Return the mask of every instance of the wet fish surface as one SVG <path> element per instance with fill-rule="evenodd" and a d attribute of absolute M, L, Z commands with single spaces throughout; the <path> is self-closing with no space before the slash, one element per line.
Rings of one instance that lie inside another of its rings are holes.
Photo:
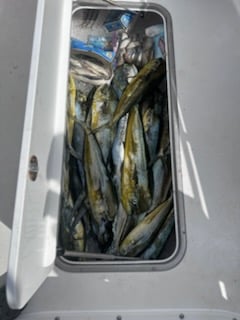
<path fill-rule="evenodd" d="M 153 59 L 141 69 L 135 77 L 129 84 L 124 91 L 120 99 L 117 107 L 114 113 L 111 125 L 114 125 L 122 116 L 128 112 L 133 105 L 137 104 L 150 88 L 155 84 L 157 84 L 157 81 L 163 78 L 166 72 L 166 65 L 163 59 Z"/>
<path fill-rule="evenodd" d="M 161 252 L 174 226 L 174 213 L 173 209 L 172 209 L 160 229 L 156 237 L 153 241 L 151 245 L 147 248 L 141 256 L 142 258 L 146 260 L 151 259 L 157 259 Z"/>
<path fill-rule="evenodd" d="M 148 246 L 156 235 L 159 228 L 164 221 L 167 215 L 172 204 L 172 199 L 170 198 L 161 204 L 153 210 L 133 229 L 122 242 L 120 246 L 120 254 L 128 256 L 136 256 Z"/>
<path fill-rule="evenodd" d="M 149 189 L 148 173 L 143 132 L 142 124 L 137 106 L 134 106 L 131 110 L 129 115 L 126 133 L 125 150 L 122 172 L 121 187 L 121 201 L 124 208 L 126 212 L 130 215 L 136 212 L 142 212 L 146 210 L 150 207 L 151 201 L 151 197 Z"/>
<path fill-rule="evenodd" d="M 106 169 L 100 149 L 94 135 L 89 132 L 87 132 L 85 140 L 84 153 L 84 166 L 86 175 L 87 189 L 88 197 L 92 215 L 97 227 L 97 234 L 98 238 L 101 243 L 105 243 L 109 241 L 109 234 L 108 229 L 109 222 L 113 221 L 116 214 L 117 208 L 117 202 L 116 195 L 113 184 Z"/>
<path fill-rule="evenodd" d="M 90 127 L 93 131 L 101 126 L 101 130 L 96 132 L 95 136 L 101 149 L 105 165 L 107 163 L 113 142 L 116 130 L 112 127 L 104 126 L 111 121 L 112 117 L 117 105 L 117 97 L 112 87 L 106 84 L 98 87 L 93 95 L 93 99 L 91 107 L 91 111 L 89 117 Z"/>

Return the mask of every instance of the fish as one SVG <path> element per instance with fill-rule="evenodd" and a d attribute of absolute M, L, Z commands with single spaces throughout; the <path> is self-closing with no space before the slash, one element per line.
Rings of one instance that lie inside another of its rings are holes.
<path fill-rule="evenodd" d="M 97 227 L 97 235 L 98 239 L 101 244 L 105 244 L 109 241 L 110 237 L 109 231 L 111 222 L 114 220 L 118 207 L 117 202 L 116 193 L 112 182 L 103 160 L 102 154 L 97 141 L 95 137 L 85 125 L 85 128 L 86 133 L 84 147 L 84 166 L 85 170 L 88 199 L 91 210 L 91 214 L 94 221 Z"/>
<path fill-rule="evenodd" d="M 74 250 L 78 252 L 109 253 L 124 257 L 143 255 L 147 249 L 154 243 L 172 205 L 171 186 L 171 167 L 169 170 L 169 143 L 167 143 L 168 113 L 164 114 L 158 93 L 167 96 L 162 91 L 166 87 L 163 82 L 166 76 L 166 62 L 162 59 L 154 59 L 138 70 L 135 65 L 124 63 L 113 72 L 111 64 L 105 65 L 97 59 L 71 51 L 67 114 L 66 155 L 63 167 L 63 202 L 61 214 L 61 240 L 66 250 Z M 134 58 L 139 68 L 151 49 L 150 42 L 145 49 L 141 47 L 142 52 Z M 139 46 L 136 39 L 131 39 L 128 45 L 129 52 Z M 149 100 L 150 105 L 146 108 L 141 106 L 144 100 Z M 147 95 L 152 95 L 151 100 Z M 152 59 L 150 54 L 148 58 Z"/>
<path fill-rule="evenodd" d="M 74 78 L 72 74 L 70 74 L 69 97 L 69 104 L 67 112 L 67 140 L 68 148 L 70 152 L 70 154 L 74 156 L 75 158 L 80 159 L 82 158 L 83 138 L 83 134 L 82 129 L 79 125 L 75 120 L 77 119 L 83 121 L 83 116 L 84 116 L 86 112 L 80 104 L 80 102 L 77 98 L 77 92 Z"/>
<path fill-rule="evenodd" d="M 75 159 L 72 155 L 70 155 L 69 162 L 69 188 L 74 204 L 78 198 L 80 194 L 85 192 L 85 187 L 83 179 L 83 177 L 79 175 L 79 167 L 77 161 L 79 160 Z"/>
<path fill-rule="evenodd" d="M 74 79 L 72 74 L 70 72 L 69 76 L 68 93 L 68 104 L 67 113 L 68 117 L 67 118 L 67 137 L 68 145 L 71 146 L 72 144 L 73 131 L 75 114 L 76 93 L 76 88 Z"/>
<path fill-rule="evenodd" d="M 61 181 L 62 189 L 62 194 L 65 199 L 66 199 L 70 196 L 69 185 L 69 162 L 70 154 L 68 149 L 65 149 L 64 155 L 63 168 L 62 183 Z"/>
<path fill-rule="evenodd" d="M 115 217 L 113 225 L 112 224 L 113 238 L 112 243 L 108 249 L 107 253 L 112 254 L 119 254 L 119 245 L 128 232 L 130 227 L 131 227 L 132 221 L 132 216 L 128 215 L 120 202 L 118 207 L 118 211 Z"/>
<path fill-rule="evenodd" d="M 143 129 L 142 124 L 137 106 L 134 106 L 130 111 L 127 125 L 126 134 L 125 148 L 124 153 L 124 159 L 122 168 L 121 183 L 121 201 L 124 208 L 126 212 L 130 215 L 134 213 L 138 213 L 142 212 L 146 210 L 150 207 L 151 203 L 151 195 L 149 189 L 148 172 L 145 149 L 145 145 L 143 133 Z"/>
<path fill-rule="evenodd" d="M 151 123 L 153 110 L 152 106 L 153 102 L 153 97 L 151 96 L 147 96 L 147 98 L 146 98 L 142 101 L 140 105 L 141 113 L 142 120 L 143 124 L 144 131 L 146 132 L 149 130 Z"/>
<path fill-rule="evenodd" d="M 75 204 L 73 209 L 74 213 L 70 229 L 71 231 L 73 246 L 76 251 L 78 251 L 82 252 L 86 250 L 87 244 L 87 239 L 91 231 L 91 227 L 89 214 L 89 210 L 87 204 L 86 197 L 80 195 Z"/>
<path fill-rule="evenodd" d="M 82 189 L 85 189 L 86 184 L 85 181 L 85 174 L 83 166 L 83 156 L 84 146 L 85 132 L 80 123 L 83 123 L 87 121 L 87 118 L 89 110 L 89 105 L 91 101 L 92 97 L 90 96 L 93 94 L 94 90 L 92 90 L 86 98 L 85 96 L 81 102 L 79 95 L 81 96 L 81 94 L 78 89 L 77 91 L 77 100 L 75 104 L 75 115 L 73 131 L 72 144 L 71 148 L 69 148 L 69 150 L 71 154 L 75 159 L 76 157 L 76 165 L 78 169 L 76 173 L 76 171 L 71 174 L 75 175 L 79 177 L 81 181 Z"/>
<path fill-rule="evenodd" d="M 90 96 L 90 91 L 89 94 L 87 96 L 83 95 L 82 94 L 79 89 L 78 91 L 77 89 L 76 93 L 77 95 L 75 107 L 75 115 L 77 120 L 85 122 L 88 114 L 89 109 L 88 100 L 88 96 Z M 93 89 L 89 90 L 92 91 Z"/>
<path fill-rule="evenodd" d="M 87 99 L 85 104 L 86 106 L 87 111 L 86 114 L 85 120 L 83 119 L 79 121 L 82 123 L 86 123 L 84 124 L 90 128 L 91 126 L 91 108 L 93 101 L 94 96 L 97 88 L 99 86 L 94 86 L 90 92 L 88 94 Z"/>
<path fill-rule="evenodd" d="M 84 151 L 85 132 L 79 122 L 82 121 L 82 117 L 79 116 L 79 113 L 77 118 L 77 115 L 76 117 L 76 121 L 74 122 L 74 126 L 72 144 L 72 148 L 70 148 L 70 151 L 71 155 L 74 159 L 73 161 L 72 159 L 72 164 L 74 167 L 74 169 L 72 169 L 72 173 L 70 173 L 73 177 L 71 178 L 76 180 L 78 176 L 79 182 L 79 189 L 81 190 L 85 189 L 86 185 L 84 167 L 84 163 L 83 165 L 84 159 L 84 155 L 83 157 Z"/>
<path fill-rule="evenodd" d="M 100 79 L 107 80 L 111 79 L 112 75 L 112 72 L 111 65 L 107 63 L 103 63 L 98 59 L 92 56 L 93 57 L 79 53 L 75 53 L 73 52 L 70 59 L 70 67 L 73 74 L 76 75 L 88 77 L 94 79 Z"/>
<path fill-rule="evenodd" d="M 73 215 L 73 205 L 71 197 L 63 193 L 62 198 L 62 202 L 60 220 L 61 218 L 60 229 L 60 240 L 61 246 L 65 249 L 71 250 L 72 248 L 71 228 L 71 226 Z"/>
<path fill-rule="evenodd" d="M 76 69 L 74 68 L 72 68 L 71 71 L 74 76 L 76 80 L 81 81 L 83 83 L 90 84 L 94 86 L 97 86 L 105 84 L 109 84 L 111 81 L 111 79 L 108 79 L 106 80 L 101 77 L 99 77 L 95 76 L 95 77 L 90 74 L 83 76 L 85 75 L 79 75 Z"/>
<path fill-rule="evenodd" d="M 73 156 L 81 161 L 83 160 L 84 141 L 85 137 L 85 133 L 82 127 L 79 123 L 81 121 L 75 121 L 74 124 L 73 131 L 72 144 L 70 150 L 70 152 Z"/>
<path fill-rule="evenodd" d="M 118 196 L 120 202 L 120 196 L 121 192 L 120 188 L 121 186 L 121 172 L 124 156 L 124 148 L 126 133 L 127 124 L 128 120 L 129 113 L 126 113 L 118 122 L 115 136 L 112 147 L 113 177 L 113 181 L 116 187 Z M 125 63 L 117 68 L 115 71 L 114 77 L 112 81 L 112 86 L 116 93 L 118 98 L 120 98 L 123 92 L 127 86 L 134 78 L 138 72 L 137 68 L 133 65 L 130 65 Z"/>
<path fill-rule="evenodd" d="M 124 256 L 131 256 L 135 257 L 148 247 L 148 246 L 155 237 L 160 227 L 164 221 L 167 215 L 172 204 L 172 196 L 169 199 L 162 203 L 153 210 L 149 212 L 143 220 L 132 230 L 130 232 L 122 242 L 120 246 L 120 254 Z"/>
<path fill-rule="evenodd" d="M 162 202 L 163 194 L 163 188 L 165 180 L 164 179 L 166 175 L 167 170 L 166 165 L 163 158 L 158 158 L 155 162 L 152 167 L 153 186 L 152 197 L 152 203 L 151 207 L 154 208 Z"/>
<path fill-rule="evenodd" d="M 157 235 L 153 241 L 147 249 L 141 254 L 141 258 L 142 258 L 146 260 L 153 259 L 157 259 L 159 256 L 167 240 L 171 233 L 174 226 L 174 209 L 172 209 L 160 229 Z"/>
<path fill-rule="evenodd" d="M 131 65 L 126 63 L 115 69 L 114 76 L 112 80 L 112 85 L 117 95 L 118 99 L 120 99 L 125 89 L 130 82 L 131 84 L 131 82 L 137 74 L 138 72 L 138 70 L 135 65 L 131 64 Z"/>
<path fill-rule="evenodd" d="M 120 118 L 130 110 L 132 106 L 137 104 L 148 91 L 148 90 L 153 88 L 153 86 L 157 86 L 158 82 L 163 78 L 166 72 L 166 63 L 161 59 L 154 59 L 149 62 L 140 70 L 132 81 L 128 85 L 124 91 L 120 99 L 110 124 L 112 126 L 117 122 L 118 122 Z"/>
<path fill-rule="evenodd" d="M 95 85 L 93 84 L 87 83 L 82 81 L 78 79 L 74 76 L 75 83 L 77 91 L 77 101 L 81 103 L 82 102 L 86 102 L 87 100 L 87 98 L 90 92 L 94 89 Z"/>
<path fill-rule="evenodd" d="M 153 41 L 154 40 L 149 37 L 144 37 L 140 39 L 140 37 L 136 35 L 131 34 L 131 37 L 128 33 L 124 32 L 121 35 L 121 37 L 117 55 L 117 59 L 118 65 L 122 65 L 125 61 L 126 62 L 130 64 L 134 64 L 138 67 L 141 67 L 148 63 L 153 57 Z"/>
<path fill-rule="evenodd" d="M 165 60 L 166 56 L 166 47 L 164 39 L 160 38 L 159 41 L 159 45 L 158 43 L 161 53 L 162 51 L 162 54 Z"/>
<path fill-rule="evenodd" d="M 106 126 L 105 128 L 104 125 L 110 122 L 113 114 L 116 108 L 118 101 L 115 92 L 111 86 L 105 84 L 98 87 L 97 88 L 93 96 L 91 108 L 89 116 L 90 118 L 90 127 L 93 131 L 99 127 L 103 128 L 95 133 L 96 138 L 101 149 L 105 164 L 107 164 L 111 150 L 111 146 L 112 146 L 115 134 L 115 128 Z"/>
<path fill-rule="evenodd" d="M 129 64 L 133 63 L 134 64 L 138 67 L 143 67 L 149 60 L 153 58 L 153 52 L 152 48 L 148 49 L 150 48 L 145 49 L 140 45 L 135 47 L 128 46 L 123 56 L 125 62 L 129 63 Z"/>
<path fill-rule="evenodd" d="M 164 201 L 172 191 L 172 176 L 171 172 L 168 171 L 165 176 L 164 178 L 162 191 L 161 194 L 161 201 Z"/>
<path fill-rule="evenodd" d="M 167 151 L 170 144 L 169 127 L 169 120 L 168 109 L 168 105 L 167 98 L 163 106 L 162 113 L 162 129 L 160 141 L 159 145 L 158 156 L 163 156 L 166 152 Z"/>
<path fill-rule="evenodd" d="M 91 57 L 89 53 L 79 52 L 79 50 L 72 50 L 70 61 L 70 69 L 76 80 L 89 84 L 96 85 L 100 85 L 106 83 L 110 83 L 113 75 L 112 67 L 111 64 L 99 59 L 99 57 L 92 54 Z"/>
<path fill-rule="evenodd" d="M 86 252 L 95 253 L 101 253 L 102 251 L 102 250 L 98 242 L 98 240 L 94 233 L 92 232 L 94 231 L 92 231 L 88 233 L 86 237 L 86 243 L 85 250 Z"/>
<path fill-rule="evenodd" d="M 145 37 L 140 41 L 139 42 L 136 38 L 134 42 L 133 36 L 132 38 L 131 36 L 129 44 L 128 42 L 125 48 L 125 52 L 123 53 L 123 57 L 125 61 L 131 64 L 133 63 L 138 67 L 142 67 L 150 61 L 153 57 L 153 41 L 154 40 L 149 37 Z"/>
<path fill-rule="evenodd" d="M 85 231 L 84 226 L 82 220 L 80 220 L 74 225 L 73 234 L 72 232 L 73 243 L 73 247 L 75 251 L 77 251 L 81 252 L 85 251 Z"/>
<path fill-rule="evenodd" d="M 159 142 L 161 130 L 161 109 L 162 107 L 157 93 L 155 93 L 152 97 L 148 97 L 142 102 L 141 107 L 141 113 L 144 131 L 144 134 L 148 153 L 148 157 L 151 164 L 156 158 L 157 150 Z"/>
<path fill-rule="evenodd" d="M 121 191 L 121 173 L 124 157 L 124 147 L 126 135 L 126 131 L 128 119 L 129 114 L 128 113 L 119 120 L 116 132 L 111 151 L 112 157 L 112 166 L 113 164 L 112 173 L 112 178 L 114 185 L 115 185 L 118 197 L 118 201 L 120 201 Z"/>

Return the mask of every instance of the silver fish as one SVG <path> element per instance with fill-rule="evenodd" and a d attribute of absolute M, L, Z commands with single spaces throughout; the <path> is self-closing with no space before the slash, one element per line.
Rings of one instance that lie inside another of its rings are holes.
<path fill-rule="evenodd" d="M 153 58 L 153 50 L 152 46 L 150 47 L 144 47 L 144 44 L 130 42 L 126 49 L 125 53 L 124 53 L 123 57 L 125 61 L 126 62 L 130 64 L 134 64 L 138 67 L 142 67 Z M 152 39 L 148 38 L 151 42 L 151 46 L 153 44 Z"/>
<path fill-rule="evenodd" d="M 106 80 L 100 77 L 92 77 L 90 74 L 86 75 L 79 75 L 76 69 L 74 68 L 72 68 L 71 71 L 75 79 L 84 83 L 90 84 L 94 86 L 102 85 L 105 84 L 109 84 L 111 80 L 112 79 L 108 79 Z"/>
<path fill-rule="evenodd" d="M 128 122 L 127 126 L 124 156 L 121 179 L 121 201 L 124 208 L 129 215 L 136 213 L 140 213 L 147 210 L 151 204 L 151 197 L 149 189 L 149 183 L 145 149 L 145 145 L 143 133 L 143 129 L 142 124 L 137 106 L 134 106 L 131 110 L 129 114 Z"/>
<path fill-rule="evenodd" d="M 72 55 L 70 59 L 70 66 L 73 71 L 74 69 L 74 74 L 85 76 L 91 75 L 92 77 L 101 78 L 105 80 L 107 80 L 111 79 L 112 75 L 112 70 L 111 65 L 106 62 L 101 61 L 96 57 L 86 54 L 78 53 L 82 51 L 79 51 L 77 49 L 76 53 L 72 54 Z"/>
<path fill-rule="evenodd" d="M 92 100 L 92 96 L 95 89 L 92 89 L 89 93 L 88 95 L 83 97 L 81 92 L 78 89 L 76 92 L 76 101 L 75 106 L 74 113 L 73 115 L 68 114 L 69 120 L 74 115 L 73 122 L 73 130 L 72 145 L 70 149 L 71 154 L 76 158 L 82 163 L 83 161 L 83 150 L 85 134 L 84 130 L 81 125 L 80 123 L 84 123 L 85 121 L 87 124 L 87 118 L 89 111 L 89 106 Z M 82 175 L 82 168 L 80 171 L 80 175 Z M 83 98 L 83 101 L 81 101 L 81 98 Z"/>
<path fill-rule="evenodd" d="M 169 128 L 169 123 L 168 106 L 168 102 L 166 101 L 163 106 L 162 113 L 162 120 L 163 118 L 162 125 L 162 129 L 160 142 L 159 147 L 158 156 L 163 156 L 166 152 L 168 149 L 170 143 Z"/>
<path fill-rule="evenodd" d="M 172 177 L 171 172 L 167 172 L 167 173 L 164 178 L 163 186 L 161 196 L 161 201 L 165 201 L 165 200 L 172 191 L 171 189 L 172 185 Z"/>
<path fill-rule="evenodd" d="M 75 82 L 75 83 L 77 91 L 77 101 L 82 102 L 86 102 L 87 100 L 88 95 L 93 88 L 94 88 L 94 84 L 87 83 L 75 78 L 74 76 Z"/>
<path fill-rule="evenodd" d="M 71 227 L 71 225 L 73 217 L 73 204 L 71 198 L 72 197 L 67 197 L 66 194 L 63 194 L 62 201 L 61 213 L 60 218 L 61 221 L 60 226 L 60 238 L 61 244 L 64 249 L 71 249 L 72 247 Z"/>
<path fill-rule="evenodd" d="M 87 234 L 86 239 L 86 245 L 85 250 L 86 252 L 95 253 L 101 253 L 102 251 L 98 242 L 98 240 L 92 231 L 91 232 Z"/>
<path fill-rule="evenodd" d="M 113 240 L 111 245 L 107 252 L 113 254 L 118 254 L 119 252 L 119 246 L 120 242 L 126 234 L 126 230 L 128 226 L 128 218 L 131 216 L 127 215 L 127 214 L 124 209 L 120 202 L 119 204 L 118 211 L 115 218 L 112 228 L 113 232 Z"/>
<path fill-rule="evenodd" d="M 115 70 L 114 77 L 112 81 L 112 85 L 118 97 L 118 99 L 120 99 L 123 93 L 123 92 L 127 86 L 134 78 L 138 72 L 137 68 L 132 64 L 133 65 L 126 64 L 126 63 L 122 65 Z"/>
<path fill-rule="evenodd" d="M 89 107 L 87 103 L 87 97 L 81 97 L 81 93 L 78 91 L 76 92 L 77 96 L 75 107 L 75 115 L 77 120 L 85 122 L 88 114 L 89 108 Z M 85 100 L 80 100 L 83 99 Z"/>
<path fill-rule="evenodd" d="M 159 142 L 161 129 L 161 106 L 159 102 L 157 94 L 151 98 L 152 97 L 150 97 L 142 103 L 141 107 L 141 111 L 144 130 L 145 137 L 148 153 L 150 164 L 156 159 L 157 150 Z"/>
<path fill-rule="evenodd" d="M 113 118 L 110 125 L 113 125 L 125 114 L 135 105 L 140 101 L 143 95 L 144 95 L 163 78 L 166 72 L 166 63 L 161 59 L 153 59 L 142 68 L 135 77 L 126 88 L 123 93 L 120 99 L 116 109 L 114 113 Z"/>
<path fill-rule="evenodd" d="M 171 233 L 174 226 L 174 210 L 172 209 L 168 215 L 168 216 L 161 227 L 156 237 L 153 241 L 151 245 L 147 248 L 141 256 L 142 258 L 147 260 L 150 259 L 157 259 L 159 256 L 167 240 Z"/>
<path fill-rule="evenodd" d="M 81 193 L 85 193 L 85 176 L 83 176 L 79 175 L 79 169 L 78 160 L 72 156 L 70 156 L 69 163 L 69 187 L 70 193 L 74 203 L 78 198 Z"/>
<path fill-rule="evenodd" d="M 109 234 L 108 229 L 109 223 L 113 221 L 115 217 L 117 210 L 117 201 L 116 196 L 113 185 L 106 168 L 102 156 L 101 151 L 96 140 L 94 136 L 89 129 L 85 127 L 86 133 L 85 143 L 84 150 L 84 165 L 86 176 L 88 198 L 91 210 L 92 217 L 96 224 L 97 228 L 97 234 L 99 241 L 103 244 L 109 241 Z"/>
<path fill-rule="evenodd" d="M 164 197 L 163 192 L 164 179 L 167 171 L 167 169 L 163 159 L 162 158 L 158 158 L 155 162 L 152 167 L 153 179 L 153 183 L 152 202 L 152 206 L 150 207 L 154 208 L 158 205 L 159 205 L 163 197 Z"/>
<path fill-rule="evenodd" d="M 117 129 L 112 148 L 113 176 L 113 181 L 116 187 L 117 192 L 119 200 L 120 200 L 121 188 L 121 171 L 123 163 L 124 157 L 124 146 L 126 135 L 126 131 L 128 118 L 129 114 L 127 113 L 126 115 L 121 118 L 118 124 Z"/>
<path fill-rule="evenodd" d="M 161 204 L 149 213 L 127 236 L 122 242 L 120 246 L 120 254 L 124 256 L 136 256 L 140 253 L 149 245 L 156 235 L 160 227 L 164 221 L 167 215 L 172 204 L 172 198 L 169 198 L 168 200 Z"/>
<path fill-rule="evenodd" d="M 98 128 L 103 127 L 95 133 L 96 138 L 101 149 L 105 164 L 107 164 L 111 148 L 115 134 L 115 127 L 104 126 L 111 121 L 114 112 L 118 103 L 116 95 L 112 87 L 107 85 L 102 85 L 97 88 L 93 96 L 93 99 L 91 107 L 91 111 L 89 116 L 90 118 L 90 127 L 93 131 Z"/>

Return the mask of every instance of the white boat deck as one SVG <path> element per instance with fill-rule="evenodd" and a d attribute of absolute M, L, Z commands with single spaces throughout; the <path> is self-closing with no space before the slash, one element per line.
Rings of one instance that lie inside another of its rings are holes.
<path fill-rule="evenodd" d="M 161 3 L 172 15 L 177 85 L 177 97 L 180 119 L 180 133 L 182 166 L 187 242 L 186 254 L 179 265 L 168 271 L 157 272 L 115 273 L 67 273 L 56 268 L 36 293 L 18 320 L 53 319 L 69 320 L 84 319 L 121 319 L 116 317 L 122 315 L 122 320 L 131 319 L 183 319 L 240 319 L 240 248 L 240 172 L 239 168 L 240 150 L 239 136 L 240 102 L 240 1 L 236 0 L 188 1 L 162 0 Z M 0 140 L 1 147 L 0 160 L 0 201 L 1 205 L 0 222 L 0 250 L 8 247 L 14 201 L 18 160 L 20 148 L 22 123 L 24 116 L 24 104 L 27 87 L 28 61 L 30 61 L 32 31 L 34 19 L 34 4 L 28 0 L 18 0 L 11 4 L 4 0 L 0 5 L 0 25 L 6 29 L 9 23 L 9 32 L 0 38 L 1 43 L 0 62 L 0 89 L 1 93 Z M 0 259 L 0 270 L 3 275 L 7 256 L 6 250 Z"/>

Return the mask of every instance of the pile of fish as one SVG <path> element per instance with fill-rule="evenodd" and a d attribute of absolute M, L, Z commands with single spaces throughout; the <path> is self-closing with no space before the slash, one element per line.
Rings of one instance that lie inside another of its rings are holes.
<path fill-rule="evenodd" d="M 131 64 L 125 61 L 115 69 L 109 82 L 97 83 L 89 81 L 89 75 L 83 75 L 79 78 L 81 67 L 85 63 L 98 72 L 102 73 L 102 80 L 107 70 L 99 71 L 99 67 L 81 58 L 77 64 L 77 55 L 71 57 L 72 68 L 70 70 L 68 92 L 66 144 L 63 171 L 63 187 L 60 231 L 61 243 L 64 250 L 78 252 L 78 260 L 86 260 L 87 253 L 94 253 L 97 259 L 99 254 L 112 255 L 120 257 L 133 257 L 141 259 L 158 259 L 170 234 L 174 229 L 174 219 L 171 166 L 166 71 L 166 62 L 160 58 L 151 58 L 144 66 Z"/>

